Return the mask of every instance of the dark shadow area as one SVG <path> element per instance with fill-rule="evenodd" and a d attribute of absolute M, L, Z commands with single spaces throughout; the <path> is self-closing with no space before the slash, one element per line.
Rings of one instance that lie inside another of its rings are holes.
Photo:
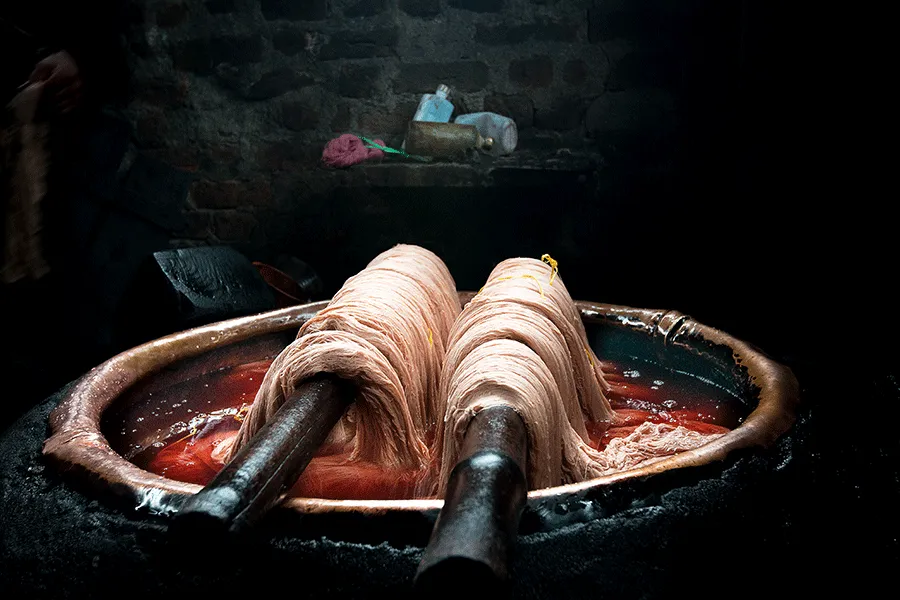
<path fill-rule="evenodd" d="M 7 1 L 0 10 L 3 105 L 49 47 L 75 47 L 99 99 L 53 132 L 54 159 L 47 196 L 46 239 L 51 275 L 0 289 L 4 406 L 0 418 L 0 587 L 16 597 L 100 597 L 126 589 L 129 596 L 281 594 L 286 583 L 297 597 L 408 597 L 431 520 L 375 525 L 360 516 L 310 517 L 274 514 L 251 542 L 217 546 L 169 537 L 164 520 L 100 501 L 67 482 L 39 456 L 56 390 L 121 349 L 122 332 L 154 304 L 133 283 L 154 251 L 227 244 L 251 260 L 274 264 L 283 256 L 300 258 L 322 278 L 317 297 L 328 297 L 377 253 L 397 243 L 421 243 L 444 258 L 461 289 L 478 289 L 498 260 L 551 253 L 574 298 L 642 307 L 674 309 L 752 343 L 793 369 L 803 389 L 803 411 L 795 428 L 770 451 L 736 456 L 713 468 L 612 489 L 565 529 L 537 532 L 536 517 L 526 513 L 512 577 L 517 598 L 655 598 L 676 595 L 808 595 L 846 585 L 862 593 L 884 581 L 898 561 L 896 505 L 900 499 L 898 437 L 887 425 L 900 398 L 891 240 L 891 220 L 871 206 L 869 176 L 881 168 L 862 148 L 822 142 L 855 125 L 857 107 L 828 104 L 833 87 L 856 88 L 853 72 L 820 73 L 851 42 L 822 42 L 816 19 L 775 2 L 642 0 L 624 1 L 210 0 L 122 1 L 120 5 Z M 323 144 L 342 133 L 369 135 L 398 146 L 420 94 L 432 91 L 443 76 L 458 94 L 458 106 L 500 112 L 517 118 L 521 150 L 508 159 L 421 165 L 390 159 L 337 171 L 319 165 Z M 50 45 L 7 34 L 9 22 L 52 23 Z"/>
<path fill-rule="evenodd" d="M 585 521 L 539 533 L 528 528 L 534 517 L 527 512 L 516 548 L 511 576 L 515 598 L 582 597 L 602 587 L 609 598 L 660 597 L 689 590 L 703 598 L 717 597 L 740 580 L 741 592 L 756 594 L 771 591 L 774 581 L 785 594 L 805 592 L 822 593 L 838 585 L 873 591 L 898 558 L 893 512 L 897 499 L 897 448 L 845 428 L 841 412 L 830 409 L 840 392 L 829 384 L 830 374 L 790 364 L 803 384 L 804 407 L 796 426 L 769 451 L 737 453 L 724 462 L 611 487 L 590 502 L 596 506 Z M 222 541 L 174 538 L 164 517 L 148 515 L 93 494 L 38 458 L 52 397 L 9 430 L 0 442 L 0 521 L 5 535 L 1 538 L 3 589 L 29 597 L 54 598 L 65 588 L 65 597 L 95 597 L 129 584 L 133 596 L 151 598 L 167 592 L 237 595 L 282 589 L 287 579 L 304 582 L 295 592 L 298 597 L 356 597 L 377 591 L 412 598 L 412 581 L 432 524 L 427 520 L 367 518 L 355 515 L 324 515 L 305 517 L 275 512 L 249 536 Z M 883 406 L 899 400 L 896 375 L 868 377 L 857 388 L 872 402 Z M 267 569 L 276 574 L 261 581 L 255 574 Z M 844 431 L 836 444 L 835 431 Z M 29 512 L 15 509 L 25 503 Z"/>
<path fill-rule="evenodd" d="M 860 364 L 890 363 L 897 354 L 882 343 L 878 326 L 838 327 L 849 314 L 865 323 L 890 307 L 875 257 L 842 250 L 840 231 L 824 224 L 826 209 L 815 195 L 811 168 L 824 150 L 816 147 L 804 88 L 811 76 L 791 18 L 772 3 L 635 1 L 529 3 L 526 10 L 438 3 L 432 11 L 407 2 L 318 4 L 307 12 L 282 3 L 112 2 L 88 16 L 67 5 L 4 11 L 5 22 L 53 23 L 48 31 L 84 59 L 96 101 L 78 115 L 61 159 L 55 160 L 45 233 L 53 269 L 48 279 L 3 288 L 8 379 L 30 381 L 6 422 L 26 406 L 139 338 L 122 334 L 141 312 L 139 271 L 154 252 L 199 245 L 232 245 L 250 260 L 274 263 L 282 256 L 298 257 L 321 276 L 317 297 L 328 297 L 376 254 L 398 242 L 423 244 L 445 259 L 461 289 L 479 289 L 493 265 L 510 256 L 554 255 L 573 297 L 627 305 L 676 309 L 755 344 L 775 356 L 822 363 L 836 354 Z M 420 166 L 393 160 L 336 171 L 317 165 L 323 143 L 338 132 L 355 131 L 399 143 L 411 105 L 439 73 L 454 88 L 459 109 L 497 110 L 517 119 L 521 147 L 508 159 Z M 22 81 L 34 60 L 33 40 L 6 37 L 19 60 L 4 81 Z M 44 360 L 45 349 L 61 330 L 71 351 Z M 444 45 L 436 43 L 438 14 L 451 28 Z M 848 258 L 853 268 L 835 282 L 838 259 Z M 246 33 L 224 34 L 228 22 Z"/>

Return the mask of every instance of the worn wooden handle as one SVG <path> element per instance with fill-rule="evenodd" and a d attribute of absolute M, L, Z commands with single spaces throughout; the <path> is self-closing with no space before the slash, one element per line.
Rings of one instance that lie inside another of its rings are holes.
<path fill-rule="evenodd" d="M 260 519 L 278 500 L 284 490 L 295 482 L 351 403 L 355 389 L 351 384 L 330 375 L 321 375 L 301 383 L 268 423 L 239 452 L 207 486 L 187 500 L 173 519 L 175 529 L 213 533 L 241 532 Z"/>
<path fill-rule="evenodd" d="M 525 424 L 515 410 L 506 406 L 496 406 L 479 411 L 468 426 L 458 462 L 450 474 L 443 506 L 416 575 L 415 586 L 420 593 L 441 597 L 453 596 L 458 598 L 477 589 L 479 597 L 487 597 L 504 592 L 508 581 L 510 558 L 527 495 L 526 467 L 527 435 Z"/>

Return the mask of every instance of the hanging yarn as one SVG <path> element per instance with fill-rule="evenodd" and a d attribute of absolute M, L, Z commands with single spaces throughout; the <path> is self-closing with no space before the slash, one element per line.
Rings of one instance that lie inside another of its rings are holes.
<path fill-rule="evenodd" d="M 47 150 L 48 125 L 36 119 L 39 103 L 44 91 L 44 83 L 32 83 L 23 88 L 6 107 L 7 113 L 0 121 L 10 120 L 9 128 L 0 126 L 0 189 L 6 198 L 0 197 L 0 208 L 3 212 L 0 222 L 5 222 L 3 246 L 0 250 L 0 283 L 10 283 L 26 278 L 38 280 L 49 272 L 49 267 L 44 258 L 42 246 L 42 206 L 46 188 L 46 179 L 49 160 Z"/>
<path fill-rule="evenodd" d="M 417 246 L 399 245 L 377 256 L 364 270 L 347 280 L 326 308 L 319 312 L 300 329 L 296 340 L 283 350 L 270 367 L 230 451 L 231 458 L 271 418 L 301 381 L 318 373 L 332 373 L 357 384 L 356 402 L 332 434 L 354 445 L 350 460 L 369 461 L 388 468 L 422 469 L 430 460 L 425 437 L 433 422 L 441 366 L 451 325 L 461 309 L 455 283 L 443 262 L 431 252 Z"/>
<path fill-rule="evenodd" d="M 448 340 L 449 347 L 441 381 L 441 405 L 445 413 L 433 447 L 441 470 L 432 484 L 441 496 L 472 418 L 483 409 L 499 405 L 513 407 L 523 419 L 528 433 L 527 479 L 531 489 L 580 481 L 660 460 L 675 453 L 699 447 L 722 434 L 704 435 L 677 425 L 644 423 L 627 436 L 612 440 L 602 452 L 591 448 L 585 423 L 586 419 L 607 427 L 618 420 L 605 395 L 610 388 L 588 343 L 580 314 L 558 275 L 558 264 L 546 254 L 541 261 L 519 258 L 501 262 L 489 276 L 487 283 L 458 316 Z M 542 287 L 533 283 L 548 280 L 553 283 Z"/>

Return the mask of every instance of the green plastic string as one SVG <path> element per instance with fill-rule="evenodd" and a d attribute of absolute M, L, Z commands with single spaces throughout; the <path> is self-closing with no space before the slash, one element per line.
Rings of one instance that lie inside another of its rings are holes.
<path fill-rule="evenodd" d="M 371 148 L 378 149 L 386 153 L 397 154 L 404 157 L 422 162 L 428 162 L 429 158 L 409 154 L 402 150 L 395 149 L 377 144 L 377 143 L 370 139 L 363 136 L 357 136 L 365 143 L 367 148 Z"/>

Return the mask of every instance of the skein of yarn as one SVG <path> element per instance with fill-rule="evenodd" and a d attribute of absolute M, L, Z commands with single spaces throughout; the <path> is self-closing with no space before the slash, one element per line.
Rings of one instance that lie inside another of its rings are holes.
<path fill-rule="evenodd" d="M 450 472 L 455 466 L 468 425 L 478 412 L 494 406 L 508 406 L 516 410 L 526 425 L 528 442 L 527 480 L 530 489 L 577 482 L 656 461 L 681 451 L 696 448 L 722 434 L 705 435 L 675 425 L 644 423 L 626 437 L 615 439 L 601 452 L 590 447 L 585 420 L 609 427 L 618 420 L 606 396 L 610 388 L 588 343 L 582 320 L 551 259 L 549 265 L 535 259 L 517 258 L 501 262 L 493 271 L 484 287 L 463 310 L 452 329 L 440 389 L 444 415 L 434 444 L 441 470 L 435 485 L 439 495 L 443 495 Z"/>
<path fill-rule="evenodd" d="M 347 280 L 328 305 L 300 329 L 296 340 L 282 351 L 268 371 L 230 452 L 230 458 L 272 417 L 299 382 L 319 373 L 330 373 L 357 384 L 357 400 L 332 433 L 334 437 L 353 444 L 350 460 L 366 460 L 391 468 L 420 469 L 429 463 L 426 435 L 435 414 L 434 403 L 438 393 L 440 371 L 451 326 L 460 309 L 455 283 L 443 262 L 433 253 L 417 246 L 399 245 L 377 256 L 363 271 Z"/>
<path fill-rule="evenodd" d="M 501 262 L 491 273 L 485 285 L 466 307 L 456 322 L 450 335 L 449 348 L 441 383 L 441 398 L 445 403 L 443 427 L 439 427 L 434 449 L 441 454 L 437 488 L 441 494 L 455 462 L 469 422 L 478 411 L 499 404 L 509 405 L 520 414 L 528 430 L 528 483 L 531 488 L 555 485 L 563 481 L 581 480 L 590 470 L 585 416 L 599 423 L 610 423 L 615 416 L 603 391 L 608 388 L 599 367 L 599 363 L 587 344 L 586 334 L 578 312 L 555 268 L 534 259 L 516 258 Z"/>

